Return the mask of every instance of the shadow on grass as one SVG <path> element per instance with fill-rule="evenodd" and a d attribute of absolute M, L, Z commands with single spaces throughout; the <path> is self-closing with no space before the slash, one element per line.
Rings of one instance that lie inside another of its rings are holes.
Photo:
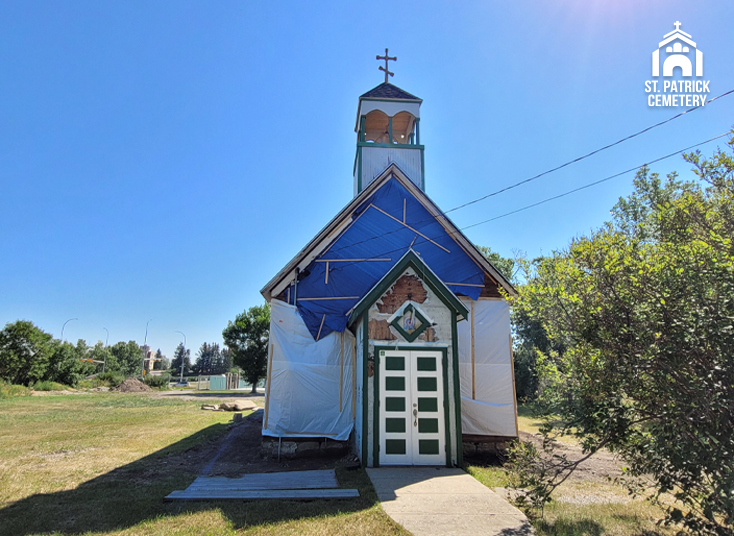
<path fill-rule="evenodd" d="M 9 504 L 0 510 L 0 534 L 25 535 L 44 533 L 73 535 L 90 532 L 103 532 L 127 529 L 145 521 L 204 511 L 218 510 L 231 522 L 232 528 L 237 529 L 310 517 L 360 511 L 370 508 L 377 502 L 377 497 L 364 470 L 349 471 L 337 468 L 337 476 L 342 487 L 359 489 L 360 497 L 346 500 L 317 500 L 309 502 L 285 501 L 256 501 L 164 502 L 163 498 L 174 490 L 183 490 L 197 477 L 201 460 L 191 463 L 197 446 L 210 439 L 225 434 L 228 425 L 217 423 L 166 448 L 78 485 L 75 489 L 46 494 L 36 494 Z"/>

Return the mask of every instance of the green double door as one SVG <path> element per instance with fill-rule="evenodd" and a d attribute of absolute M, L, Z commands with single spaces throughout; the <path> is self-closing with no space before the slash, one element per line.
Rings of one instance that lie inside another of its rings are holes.
<path fill-rule="evenodd" d="M 379 382 L 379 465 L 446 465 L 446 443 L 442 351 L 413 349 L 409 350 L 394 350 L 384 349 L 379 351 L 378 368 Z"/>

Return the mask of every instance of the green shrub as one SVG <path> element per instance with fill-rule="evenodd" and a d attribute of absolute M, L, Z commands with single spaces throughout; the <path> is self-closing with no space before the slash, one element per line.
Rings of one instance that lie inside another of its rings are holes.
<path fill-rule="evenodd" d="M 167 388 L 171 378 L 170 374 L 164 374 L 157 376 L 147 374 L 144 378 L 144 382 L 149 386 L 155 388 Z"/>
<path fill-rule="evenodd" d="M 0 399 L 5 399 L 15 397 L 26 396 L 30 396 L 30 389 L 24 386 L 11 384 L 0 380 Z"/>
<path fill-rule="evenodd" d="M 97 386 L 108 386 L 113 388 L 117 387 L 124 381 L 125 377 L 124 375 L 116 372 L 107 372 L 98 375 L 96 379 L 101 383 Z"/>
<path fill-rule="evenodd" d="M 56 382 L 50 381 L 40 381 L 33 384 L 32 389 L 36 391 L 59 391 L 66 390 L 69 388 L 62 384 Z"/>

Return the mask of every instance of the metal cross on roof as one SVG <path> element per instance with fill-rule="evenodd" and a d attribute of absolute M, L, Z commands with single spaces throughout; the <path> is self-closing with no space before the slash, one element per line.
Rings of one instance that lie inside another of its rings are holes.
<path fill-rule="evenodd" d="M 679 28 L 681 24 L 681 23 L 677 21 L 673 24 L 676 26 L 676 30 L 679 30 Z"/>
<path fill-rule="evenodd" d="M 386 48 L 384 56 L 377 55 L 376 58 L 378 60 L 385 60 L 385 67 L 379 66 L 379 70 L 384 71 L 385 73 L 385 83 L 389 82 L 388 81 L 388 76 L 394 76 L 394 73 L 388 70 L 388 61 L 397 61 L 397 57 L 388 57 L 388 48 Z"/>

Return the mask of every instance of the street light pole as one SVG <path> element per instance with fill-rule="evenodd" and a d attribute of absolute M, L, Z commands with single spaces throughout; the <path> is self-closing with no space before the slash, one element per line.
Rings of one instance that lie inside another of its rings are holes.
<path fill-rule="evenodd" d="M 109 330 L 108 332 L 107 328 L 103 327 L 107 334 L 106 337 L 104 349 L 103 371 L 102 373 L 104 374 L 106 365 L 107 349 L 109 334 Z"/>
<path fill-rule="evenodd" d="M 61 334 L 61 340 L 63 343 L 64 337 L 64 330 L 67 323 L 73 320 L 78 320 L 78 318 L 71 318 L 64 322 L 64 323 L 62 327 Z"/>
<path fill-rule="evenodd" d="M 187 346 L 186 339 L 187 341 L 186 336 L 183 332 L 176 330 L 175 332 L 182 334 L 184 338 L 184 345 L 181 357 L 181 366 L 180 379 L 179 383 L 183 383 L 184 361 L 186 350 L 186 344 Z"/>
<path fill-rule="evenodd" d="M 148 326 L 149 322 L 153 319 L 149 319 L 146 324 L 146 327 L 144 343 L 142 351 L 143 356 L 142 357 L 142 362 L 141 375 L 144 379 L 145 373 L 145 354 L 147 347 L 147 342 Z"/>

